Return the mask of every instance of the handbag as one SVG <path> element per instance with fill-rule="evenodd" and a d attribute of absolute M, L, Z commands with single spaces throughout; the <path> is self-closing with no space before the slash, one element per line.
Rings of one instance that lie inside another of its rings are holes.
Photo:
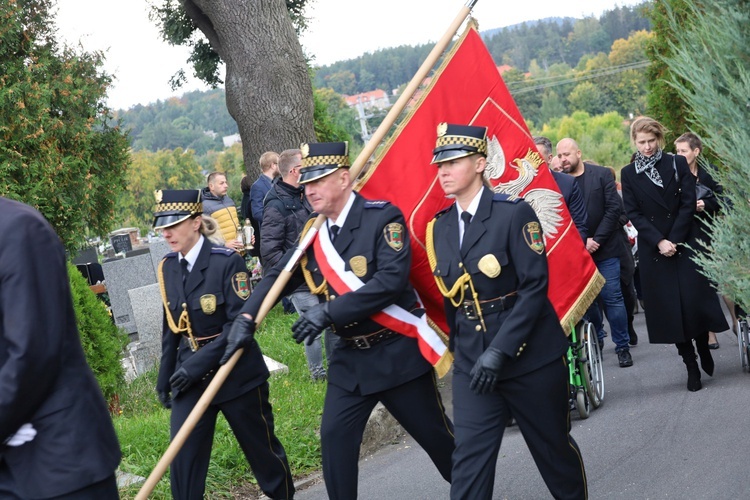
<path fill-rule="evenodd" d="M 715 196 L 714 192 L 708 187 L 702 184 L 698 183 L 696 185 L 696 200 L 711 198 Z"/>

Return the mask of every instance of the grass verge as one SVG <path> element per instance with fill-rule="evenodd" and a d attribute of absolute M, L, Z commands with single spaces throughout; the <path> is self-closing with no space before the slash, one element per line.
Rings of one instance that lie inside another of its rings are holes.
<path fill-rule="evenodd" d="M 270 380 L 270 401 L 273 406 L 276 432 L 286 450 L 292 472 L 296 479 L 321 468 L 319 430 L 325 387 L 324 383 L 311 381 L 303 348 L 291 339 L 291 326 L 298 315 L 285 315 L 281 307 L 275 307 L 265 319 L 256 337 L 264 354 L 288 366 L 289 373 L 272 376 Z M 120 395 L 121 414 L 113 418 L 123 453 L 120 469 L 129 473 L 147 477 L 169 445 L 169 410 L 163 409 L 156 398 L 155 389 L 157 371 L 154 370 L 137 378 Z M 248 497 L 256 491 L 254 478 L 242 451 L 223 416 L 219 415 L 217 423 L 205 494 L 210 499 Z M 159 499 L 171 499 L 168 472 L 157 486 L 150 498 Z M 134 498 L 140 487 L 131 487 L 119 491 L 123 499 Z"/>

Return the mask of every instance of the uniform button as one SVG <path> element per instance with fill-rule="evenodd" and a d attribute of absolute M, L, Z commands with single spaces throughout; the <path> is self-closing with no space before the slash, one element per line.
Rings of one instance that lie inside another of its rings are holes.
<path fill-rule="evenodd" d="M 522 347 L 519 348 L 519 353 L 523 351 L 524 348 Z"/>
<path fill-rule="evenodd" d="M 330 300 L 332 300 L 336 298 L 336 296 L 334 295 L 330 295 Z"/>
<path fill-rule="evenodd" d="M 651 216 L 650 219 L 650 221 L 654 221 L 654 216 Z"/>
<path fill-rule="evenodd" d="M 461 262 L 459 262 L 458 266 L 459 268 L 463 268 L 463 263 Z"/>
<path fill-rule="evenodd" d="M 481 325 L 477 325 L 476 324 L 475 329 L 477 332 L 481 331 L 482 328 Z"/>
<path fill-rule="evenodd" d="M 168 301 L 167 304 L 167 306 L 171 306 L 171 302 Z"/>
<path fill-rule="evenodd" d="M 668 213 L 667 216 L 668 219 L 671 218 L 671 213 Z"/>
<path fill-rule="evenodd" d="M 182 305 L 183 309 L 187 308 L 187 304 L 186 303 L 182 303 Z"/>
<path fill-rule="evenodd" d="M 466 285 L 465 283 L 464 288 L 466 291 L 469 287 L 469 285 L 467 284 Z"/>

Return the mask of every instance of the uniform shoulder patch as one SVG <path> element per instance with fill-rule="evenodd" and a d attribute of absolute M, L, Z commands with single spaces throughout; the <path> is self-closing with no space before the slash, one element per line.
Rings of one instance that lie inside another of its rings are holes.
<path fill-rule="evenodd" d="M 497 201 L 513 203 L 517 203 L 523 200 L 522 198 L 517 196 L 500 193 L 495 193 L 493 196 L 493 201 Z"/>
<path fill-rule="evenodd" d="M 526 243 L 533 251 L 539 254 L 543 253 L 545 248 L 540 223 L 535 221 L 533 221 L 525 224 L 523 228 L 523 236 Z"/>
<path fill-rule="evenodd" d="M 384 237 L 386 242 L 391 248 L 397 252 L 402 251 L 404 244 L 404 226 L 399 223 L 389 223 L 384 229 Z"/>
<path fill-rule="evenodd" d="M 250 292 L 249 277 L 247 272 L 238 272 L 233 275 L 231 280 L 233 289 L 236 294 L 243 300 L 245 300 L 250 296 Z"/>
<path fill-rule="evenodd" d="M 211 253 L 214 254 L 218 254 L 228 256 L 230 256 L 236 253 L 235 250 L 227 248 L 228 247 L 219 246 L 215 246 L 211 248 Z"/>
<path fill-rule="evenodd" d="M 368 209 L 373 208 L 377 208 L 381 209 L 391 203 L 389 201 L 381 200 L 369 200 L 364 202 L 364 208 Z"/>

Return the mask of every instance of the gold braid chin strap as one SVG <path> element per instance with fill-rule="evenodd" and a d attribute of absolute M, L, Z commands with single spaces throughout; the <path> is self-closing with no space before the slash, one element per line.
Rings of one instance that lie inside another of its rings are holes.
<path fill-rule="evenodd" d="M 307 269 L 308 259 L 306 252 L 304 252 L 300 260 L 302 273 L 311 293 L 315 295 L 325 295 L 327 300 L 328 291 L 327 282 L 324 278 L 322 283 L 319 286 L 315 284 L 313 277 L 310 271 Z M 308 231 L 315 221 L 315 219 L 309 219 L 300 234 L 298 241 L 302 241 Z"/>
<path fill-rule="evenodd" d="M 470 286 L 474 303 L 475 309 L 482 325 L 483 330 L 487 331 L 482 314 L 478 294 L 475 289 L 470 275 L 464 267 L 464 272 L 456 281 L 449 291 L 442 276 L 435 275 L 437 260 L 434 245 L 433 231 L 435 223 L 437 219 L 433 219 L 427 225 L 425 242 L 429 265 L 438 288 L 442 295 L 450 300 L 451 304 L 458 309 L 465 300 L 465 290 L 464 285 L 468 284 Z M 458 300 L 454 299 L 458 294 Z"/>
<path fill-rule="evenodd" d="M 166 259 L 162 259 L 159 264 L 158 269 L 158 280 L 164 308 L 169 328 L 175 334 L 180 334 L 184 332 L 188 334 L 188 339 L 193 350 L 197 352 L 198 345 L 193 334 L 191 325 L 187 309 L 187 305 L 183 303 L 183 310 L 179 317 L 178 324 L 175 324 L 173 317 L 169 309 L 163 273 L 163 266 Z"/>

